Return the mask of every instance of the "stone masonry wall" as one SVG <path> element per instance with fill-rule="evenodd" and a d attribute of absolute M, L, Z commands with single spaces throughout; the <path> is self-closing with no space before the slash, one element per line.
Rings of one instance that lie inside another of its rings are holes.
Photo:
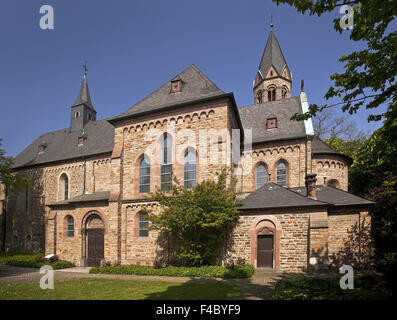
<path fill-rule="evenodd" d="M 228 127 L 228 112 L 229 114 L 228 101 L 224 101 L 195 105 L 160 114 L 155 117 L 142 118 L 136 119 L 114 129 L 123 141 L 118 143 L 123 146 L 123 155 L 122 159 L 123 173 L 122 179 L 123 183 L 123 200 L 143 198 L 147 195 L 139 193 L 139 164 L 144 154 L 150 159 L 151 171 L 150 192 L 154 191 L 156 186 L 160 187 L 160 178 L 161 148 L 162 134 L 166 132 L 172 137 L 173 145 L 172 149 L 173 155 L 173 175 L 183 184 L 184 155 L 189 146 L 196 151 L 197 163 L 197 182 L 207 179 L 213 179 L 223 166 L 231 166 L 231 139 Z"/>
<path fill-rule="evenodd" d="M 333 155 L 329 154 L 325 155 L 319 155 L 315 154 L 313 158 L 313 173 L 317 173 L 317 180 L 316 184 L 324 184 L 324 177 L 327 177 L 326 181 L 327 183 L 333 179 L 337 180 L 338 184 L 337 188 L 347 191 L 348 189 L 348 166 L 345 160 L 341 157 L 337 155 Z"/>
<path fill-rule="evenodd" d="M 51 212 L 46 205 L 51 204 L 63 200 L 59 192 L 59 179 L 63 172 L 67 174 L 69 181 L 69 198 L 83 194 L 84 170 L 85 165 L 86 177 L 86 192 L 89 193 L 108 190 L 110 183 L 110 158 L 99 155 L 87 158 L 85 162 L 80 160 L 72 160 L 65 162 L 39 166 L 18 170 L 18 173 L 22 176 L 29 179 L 30 184 L 27 190 L 22 190 L 18 195 L 10 194 L 8 198 L 7 207 L 7 222 L 6 220 L 7 235 L 6 246 L 8 251 L 44 252 L 46 249 L 46 220 Z"/>
<path fill-rule="evenodd" d="M 298 212 L 291 210 L 290 212 L 282 213 L 275 213 L 273 212 L 257 214 L 242 214 L 238 223 L 232 233 L 229 240 L 228 253 L 226 258 L 236 259 L 241 258 L 245 259 L 247 263 L 251 263 L 251 247 L 250 230 L 253 222 L 258 216 L 273 215 L 278 219 L 281 225 L 282 229 L 280 244 L 280 270 L 291 272 L 300 272 L 307 269 L 308 259 L 308 238 L 309 214 L 304 212 Z"/>
<path fill-rule="evenodd" d="M 104 234 L 104 259 L 107 261 L 111 260 L 112 254 L 109 244 L 111 240 L 112 236 L 110 232 L 108 223 L 109 219 L 109 206 L 105 203 L 96 203 L 89 206 L 82 205 L 76 208 L 66 207 L 52 210 L 52 219 L 47 220 L 47 242 L 46 254 L 55 253 L 60 259 L 73 262 L 76 266 L 80 266 L 83 255 L 83 237 L 82 233 L 83 225 L 83 219 L 89 212 L 99 212 L 103 219 L 105 229 Z M 72 216 L 74 220 L 74 237 L 67 237 L 67 217 Z M 56 249 L 54 251 L 54 240 Z M 55 233 L 55 240 L 53 237 Z"/>
<path fill-rule="evenodd" d="M 267 177 L 266 180 L 268 183 L 269 177 L 268 173 L 271 172 L 271 181 L 276 183 L 277 181 L 276 174 L 277 166 L 280 161 L 285 161 L 287 164 L 287 187 L 296 187 L 305 185 L 305 139 L 295 139 L 286 141 L 270 142 L 260 145 L 254 145 L 252 152 L 246 152 L 243 157 L 243 169 L 244 173 L 241 179 L 241 170 L 238 178 L 237 189 L 240 192 L 251 192 L 256 190 L 256 168 L 261 163 L 265 164 Z"/>
<path fill-rule="evenodd" d="M 328 240 L 329 260 L 332 265 L 334 257 L 339 258 L 352 243 L 349 239 L 349 237 L 354 230 L 358 232 L 358 225 L 365 221 L 365 225 L 369 226 L 371 221 L 370 217 L 367 211 L 361 211 L 361 212 L 357 209 L 346 209 L 334 211 L 329 214 L 329 235 Z M 366 227 L 366 231 L 363 232 L 368 232 L 370 228 Z M 365 245 L 365 243 L 361 243 L 361 245 Z M 349 260 L 344 262 L 349 263 Z M 355 230 L 355 226 L 357 229 Z"/>

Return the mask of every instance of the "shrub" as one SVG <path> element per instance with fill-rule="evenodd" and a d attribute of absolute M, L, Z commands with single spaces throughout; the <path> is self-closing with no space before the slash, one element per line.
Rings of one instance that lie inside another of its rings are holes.
<path fill-rule="evenodd" d="M 44 265 L 52 266 L 54 270 L 66 268 L 74 267 L 73 263 L 66 261 L 59 260 L 56 256 L 48 260 L 44 258 L 44 254 L 40 253 L 36 254 L 20 253 L 16 253 L 9 252 L 5 253 L 0 253 L 0 264 L 3 264 L 13 266 L 31 268 L 39 268 Z"/>
<path fill-rule="evenodd" d="M 354 285 L 354 289 L 341 290 L 339 283 L 340 277 L 330 277 L 326 278 L 314 277 L 294 277 L 280 280 L 276 284 L 271 297 L 274 300 L 355 300 L 384 299 L 388 297 L 383 288 L 376 285 L 380 279 L 378 275 L 366 275 L 368 276 L 355 278 Z"/>
<path fill-rule="evenodd" d="M 212 266 L 190 267 L 180 267 L 170 266 L 162 268 L 155 268 L 151 266 L 131 265 L 122 265 L 120 266 L 111 266 L 95 267 L 90 270 L 90 273 L 101 274 L 123 274 L 146 275 L 166 276 L 185 277 L 212 278 L 223 278 L 227 279 L 238 278 L 249 278 L 254 274 L 255 270 L 253 266 L 249 265 L 241 266 L 237 266 L 230 270 L 222 266 Z"/>

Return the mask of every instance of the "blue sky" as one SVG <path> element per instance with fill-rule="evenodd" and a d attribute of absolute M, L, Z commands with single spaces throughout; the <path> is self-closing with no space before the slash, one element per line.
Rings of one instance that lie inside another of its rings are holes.
<path fill-rule="evenodd" d="M 175 0 L 171 1 L 151 0 L 134 1 L 120 0 L 67 0 L 2 0 L 0 6 L 0 37 L 1 41 L 0 60 L 0 136 L 3 140 L 3 147 L 9 155 L 15 156 L 42 133 L 68 127 L 70 123 L 70 107 L 76 99 L 82 78 L 84 61 L 88 60 L 88 82 L 93 103 L 100 119 L 120 114 L 190 65 L 194 63 L 225 92 L 233 92 L 239 106 L 253 104 L 252 83 L 269 33 L 270 15 L 273 14 L 274 30 L 293 76 L 293 96 L 300 94 L 300 79 L 305 79 L 305 89 L 310 103 L 324 104 L 324 95 L 331 83 L 329 74 L 343 71 L 343 65 L 337 61 L 339 56 L 362 48 L 361 44 L 352 42 L 347 31 L 341 35 L 334 30 L 332 19 L 343 16 L 337 10 L 322 17 L 303 15 L 288 5 L 278 6 L 269 0 L 223 0 L 209 1 Z M 40 15 L 39 8 L 46 4 L 52 5 L 55 13 L 55 30 L 41 30 L 39 26 Z M 369 112 L 361 110 L 350 118 L 362 131 L 372 131 L 380 127 L 381 123 L 370 123 L 366 121 Z M 333 108 L 336 115 L 341 113 L 340 108 Z"/>

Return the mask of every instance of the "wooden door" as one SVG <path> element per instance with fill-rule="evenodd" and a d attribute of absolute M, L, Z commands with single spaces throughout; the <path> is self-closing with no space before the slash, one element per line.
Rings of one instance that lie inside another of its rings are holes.
<path fill-rule="evenodd" d="M 87 244 L 88 249 L 87 252 L 87 259 L 88 265 L 89 267 L 94 266 L 99 266 L 101 262 L 101 261 L 104 257 L 104 234 L 103 229 L 88 229 L 87 232 L 87 239 L 88 237 Z"/>
<path fill-rule="evenodd" d="M 273 235 L 258 235 L 257 244 L 257 266 L 258 268 L 262 267 L 273 268 Z"/>

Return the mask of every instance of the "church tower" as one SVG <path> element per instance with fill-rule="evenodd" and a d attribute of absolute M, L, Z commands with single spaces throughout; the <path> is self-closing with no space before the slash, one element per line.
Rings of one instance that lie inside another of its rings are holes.
<path fill-rule="evenodd" d="M 254 102 L 255 104 L 277 100 L 291 98 L 292 77 L 282 52 L 278 41 L 273 30 L 273 24 L 271 24 L 271 28 L 264 52 L 262 56 L 254 82 L 254 86 L 253 90 L 254 94 Z"/>
<path fill-rule="evenodd" d="M 90 121 L 96 121 L 96 112 L 92 104 L 88 87 L 87 78 L 87 70 L 85 66 L 85 71 L 83 79 L 79 93 L 77 99 L 71 108 L 71 131 L 75 131 L 82 130 L 86 124 Z"/>

